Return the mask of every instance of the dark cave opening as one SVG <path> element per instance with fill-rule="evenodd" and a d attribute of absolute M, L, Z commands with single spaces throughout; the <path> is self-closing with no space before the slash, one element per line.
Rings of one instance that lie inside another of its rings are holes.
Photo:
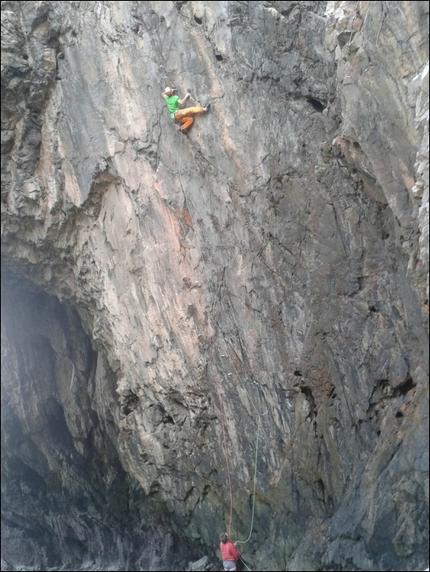
<path fill-rule="evenodd" d="M 322 112 L 325 108 L 325 105 L 318 100 L 312 97 L 308 97 L 306 101 L 318 112 Z"/>
<path fill-rule="evenodd" d="M 117 445 L 119 430 L 112 421 L 120 404 L 116 391 L 116 376 L 101 352 L 95 352 L 76 309 L 61 303 L 57 298 L 46 293 L 26 279 L 4 269 L 2 273 L 1 307 L 2 335 L 2 531 L 10 542 L 2 543 L 2 558 L 18 566 L 41 565 L 41 569 L 68 566 L 78 569 L 87 560 L 99 561 L 102 569 L 107 569 L 112 562 L 118 562 L 118 569 L 152 569 L 146 546 L 163 543 L 163 538 L 172 537 L 169 541 L 182 548 L 172 556 L 172 561 L 184 557 L 186 551 L 194 552 L 185 539 L 172 532 L 171 517 L 158 500 L 146 495 L 140 485 L 123 469 Z M 97 394 L 114 409 L 106 416 L 106 406 L 94 399 Z M 128 546 L 123 558 L 117 554 L 118 542 Z M 131 394 L 128 406 L 135 407 L 138 402 L 137 396 Z M 99 375 L 100 392 L 94 392 L 94 384 Z M 165 421 L 170 424 L 174 420 L 167 416 Z M 19 512 L 14 508 L 19 499 Z"/>

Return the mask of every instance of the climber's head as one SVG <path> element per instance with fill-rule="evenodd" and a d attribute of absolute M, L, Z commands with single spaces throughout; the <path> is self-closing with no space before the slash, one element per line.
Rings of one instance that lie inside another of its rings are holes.
<path fill-rule="evenodd" d="M 226 543 L 228 539 L 228 536 L 226 532 L 222 532 L 224 533 L 221 533 L 219 538 L 222 543 Z"/>
<path fill-rule="evenodd" d="M 173 94 L 174 90 L 170 87 L 166 87 L 165 90 L 166 95 L 171 96 Z"/>

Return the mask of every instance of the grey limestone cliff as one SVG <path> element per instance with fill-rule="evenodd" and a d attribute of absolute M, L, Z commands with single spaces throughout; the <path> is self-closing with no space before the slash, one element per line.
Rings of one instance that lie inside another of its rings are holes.
<path fill-rule="evenodd" d="M 207 554 L 216 563 L 218 534 L 227 529 L 238 540 L 249 568 L 273 570 L 417 570 L 428 566 L 428 2 L 102 2 L 5 2 L 2 10 L 2 569 L 179 569 Z M 197 117 L 187 136 L 179 132 L 159 94 L 170 84 L 193 105 L 212 104 L 209 112 Z"/>

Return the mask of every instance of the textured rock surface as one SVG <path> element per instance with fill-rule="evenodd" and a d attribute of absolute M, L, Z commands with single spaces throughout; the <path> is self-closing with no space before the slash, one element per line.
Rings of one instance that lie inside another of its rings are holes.
<path fill-rule="evenodd" d="M 9 283 L 6 278 L 2 300 L 2 375 L 9 381 L 2 394 L 2 425 L 5 439 L 3 447 L 9 454 L 2 473 L 2 485 L 5 502 L 2 523 L 2 555 L 6 563 L 21 563 L 43 569 L 61 565 L 72 566 L 81 561 L 95 564 L 98 569 L 129 568 L 136 565 L 143 570 L 160 568 L 171 560 L 168 553 L 175 551 L 178 559 L 186 556 L 174 531 L 170 531 L 165 517 L 151 501 L 142 495 L 137 484 L 121 467 L 115 447 L 118 417 L 113 406 L 118 400 L 115 391 L 115 377 L 101 355 L 92 350 L 89 338 L 85 335 L 76 312 L 43 293 L 23 290 L 15 283 Z"/>
<path fill-rule="evenodd" d="M 92 565 L 127 569 L 173 567 L 208 554 L 214 559 L 218 533 L 230 526 L 230 477 L 232 498 L 232 537 L 250 540 L 242 549 L 254 569 L 408 570 L 426 568 L 428 551 L 428 5 L 415 2 L 2 2 L 2 366 L 4 499 L 2 505 L 3 568 Z M 212 103 L 210 114 L 198 117 L 188 137 L 177 132 L 159 95 L 166 85 L 175 85 L 180 95 L 189 90 L 197 103 Z M 255 514 L 251 532 L 255 452 L 257 456 Z"/>

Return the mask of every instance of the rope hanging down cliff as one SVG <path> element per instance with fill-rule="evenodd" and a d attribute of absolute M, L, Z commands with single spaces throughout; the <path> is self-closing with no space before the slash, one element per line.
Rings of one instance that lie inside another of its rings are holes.
<path fill-rule="evenodd" d="M 232 519 L 232 511 L 233 507 L 232 490 L 231 481 L 229 465 L 226 440 L 224 418 L 224 412 L 223 403 L 221 395 L 219 388 L 217 389 L 218 395 L 221 414 L 222 435 L 223 441 L 223 451 L 226 463 L 227 473 L 227 477 L 229 492 L 229 500 L 230 504 L 229 515 L 229 523 L 227 529 L 228 534 L 230 538 L 231 533 Z"/>
<path fill-rule="evenodd" d="M 178 96 L 174 94 L 174 89 L 167 87 L 161 95 L 164 99 L 169 110 L 171 118 L 180 124 L 179 129 L 181 133 L 185 134 L 194 121 L 192 115 L 204 113 L 208 111 L 210 107 L 210 102 L 204 108 L 199 105 L 196 107 L 187 108 L 183 110 L 179 110 L 179 105 L 183 105 L 188 98 L 195 100 L 191 98 L 191 94 L 187 93 L 181 101 Z M 253 407 L 257 416 L 257 426 L 255 448 L 254 468 L 253 479 L 253 497 L 250 530 L 248 536 L 245 540 L 238 540 L 237 543 L 247 543 L 250 539 L 252 534 L 254 521 L 255 509 L 256 474 L 257 470 L 258 450 L 261 422 L 261 416 L 247 389 L 238 372 L 234 362 L 232 362 L 237 376 Z M 227 476 L 229 491 L 229 516 L 228 533 L 230 536 L 232 525 L 232 515 L 233 507 L 232 488 L 225 433 L 224 415 L 224 411 L 221 394 L 218 388 L 218 394 L 220 405 L 222 427 L 223 439 L 223 450 L 226 461 Z M 186 204 L 186 197 L 183 186 L 181 173 L 179 173 L 180 183 L 181 188 L 184 198 L 184 204 Z M 223 339 L 227 349 L 227 342 L 223 335 Z M 182 141 L 180 147 L 180 155 L 181 157 Z M 234 347 L 232 349 L 236 354 Z"/>
<path fill-rule="evenodd" d="M 247 543 L 251 538 L 254 522 L 256 493 L 256 479 L 259 441 L 261 425 L 261 415 L 256 405 L 250 396 L 248 391 L 235 365 L 233 359 L 232 361 L 234 370 L 238 379 L 247 395 L 250 402 L 256 414 L 258 420 L 257 425 L 254 460 L 253 483 L 251 522 L 248 537 L 244 540 L 237 540 L 237 543 Z M 225 438 L 224 417 L 221 394 L 218 389 L 218 394 L 220 402 L 221 418 L 223 434 L 223 447 L 226 460 L 230 502 L 228 534 L 230 535 L 232 524 L 232 514 L 233 508 L 232 491 L 229 467 L 228 460 L 228 456 L 226 451 Z M 239 360 L 243 363 L 233 347 L 230 345 L 231 349 L 236 355 Z M 227 341 L 223 334 L 223 340 L 228 353 Z M 222 332 L 221 326 L 217 323 L 219 330 Z"/>

